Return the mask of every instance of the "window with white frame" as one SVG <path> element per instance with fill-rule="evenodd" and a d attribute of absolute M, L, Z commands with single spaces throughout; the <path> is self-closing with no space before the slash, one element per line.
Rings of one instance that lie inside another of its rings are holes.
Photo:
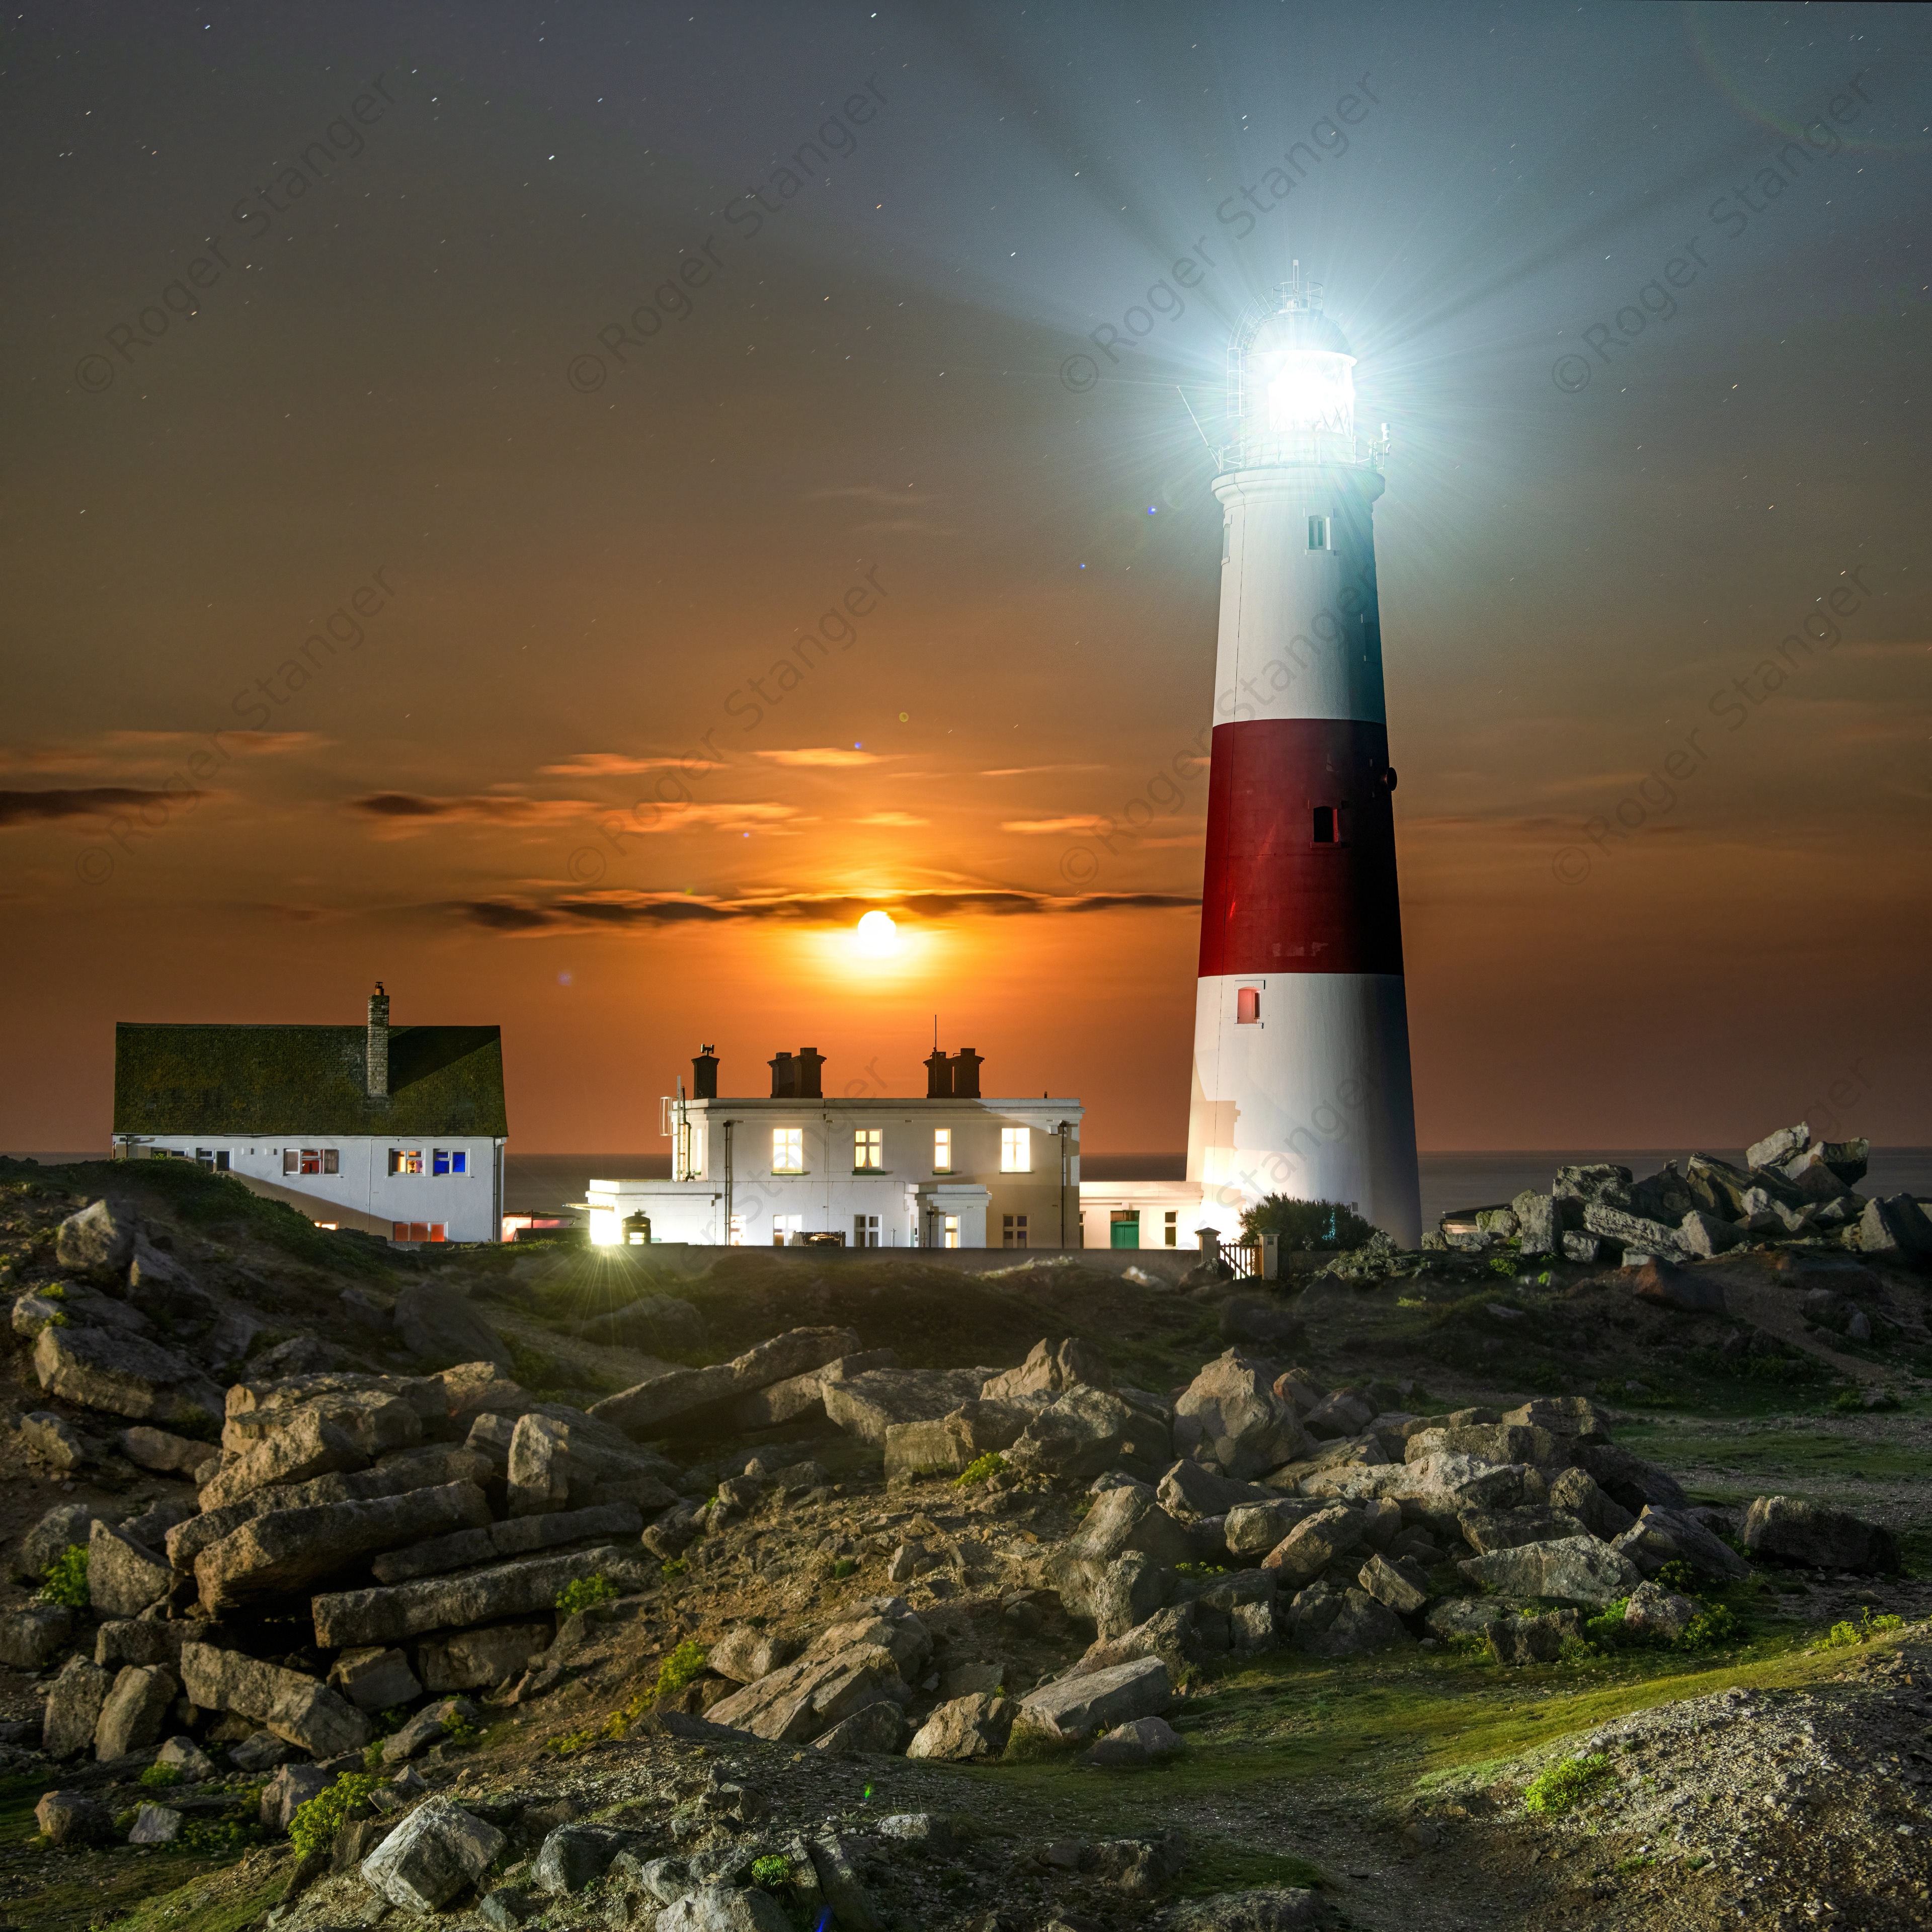
<path fill-rule="evenodd" d="M 854 1216 L 854 1245 L 857 1247 L 877 1248 L 880 1245 L 880 1218 L 878 1215 L 860 1214 Z"/>
<path fill-rule="evenodd" d="M 1030 1130 L 1025 1127 L 1002 1128 L 1000 1172 L 1009 1173 L 1024 1173 L 1030 1171 Z"/>
<path fill-rule="evenodd" d="M 436 1148 L 432 1150 L 432 1171 L 434 1174 L 467 1176 L 468 1172 L 468 1154 L 466 1150 Z"/>
<path fill-rule="evenodd" d="M 883 1130 L 874 1128 L 862 1128 L 854 1130 L 854 1170 L 868 1172 L 883 1172 Z"/>
<path fill-rule="evenodd" d="M 947 1173 L 952 1170 L 952 1134 L 951 1130 L 939 1129 L 934 1130 L 933 1137 L 934 1144 L 933 1165 L 934 1173 Z"/>
<path fill-rule="evenodd" d="M 1166 1210 L 1164 1225 L 1164 1244 L 1170 1248 L 1178 1246 L 1178 1210 Z"/>
<path fill-rule="evenodd" d="M 333 1148 L 322 1149 L 307 1148 L 284 1150 L 283 1156 L 283 1172 L 286 1174 L 334 1174 L 339 1172 L 339 1150 Z"/>
<path fill-rule="evenodd" d="M 941 1245 L 946 1249 L 957 1249 L 961 1246 L 959 1217 L 955 1214 L 944 1216 Z"/>
<path fill-rule="evenodd" d="M 424 1156 L 422 1150 L 405 1150 L 390 1149 L 388 1156 L 388 1172 L 392 1174 L 422 1174 L 424 1172 Z"/>
<path fill-rule="evenodd" d="M 803 1130 L 800 1128 L 782 1128 L 773 1130 L 772 1167 L 774 1172 L 801 1172 L 804 1171 Z"/>
<path fill-rule="evenodd" d="M 1002 1246 L 1009 1248 L 1025 1248 L 1028 1244 L 1028 1216 L 1023 1214 L 1004 1215 L 1002 1218 Z"/>
<path fill-rule="evenodd" d="M 772 1246 L 787 1246 L 790 1236 L 803 1232 L 803 1216 L 802 1214 L 780 1214 L 772 1216 Z"/>

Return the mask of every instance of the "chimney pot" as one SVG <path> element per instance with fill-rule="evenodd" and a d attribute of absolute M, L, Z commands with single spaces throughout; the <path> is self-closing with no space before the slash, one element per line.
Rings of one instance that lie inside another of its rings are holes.
<path fill-rule="evenodd" d="M 706 1045 L 701 1047 L 700 1054 L 693 1058 L 692 1099 L 696 1100 L 716 1100 L 718 1096 L 718 1076 L 719 1064 L 713 1046 Z"/>

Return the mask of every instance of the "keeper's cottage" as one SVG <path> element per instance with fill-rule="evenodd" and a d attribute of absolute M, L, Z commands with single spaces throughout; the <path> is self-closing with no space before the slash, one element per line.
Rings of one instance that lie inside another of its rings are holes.
<path fill-rule="evenodd" d="M 401 1242 L 489 1241 L 500 1236 L 507 1127 L 500 1034 L 498 1026 L 391 1025 L 389 998 L 379 982 L 364 1025 L 118 1024 L 112 1136 L 116 1159 L 186 1159 L 241 1179 L 255 1192 L 291 1203 L 320 1226 L 355 1228 Z"/>

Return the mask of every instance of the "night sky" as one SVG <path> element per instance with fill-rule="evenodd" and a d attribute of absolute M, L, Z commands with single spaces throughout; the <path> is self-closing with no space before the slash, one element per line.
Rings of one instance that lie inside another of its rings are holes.
<path fill-rule="evenodd" d="M 0 809 L 6 932 L 0 1146 L 105 1147 L 116 1020 L 356 1022 L 380 976 L 397 1020 L 503 1025 L 514 1151 L 658 1148 L 658 1097 L 701 1042 L 718 1044 L 727 1092 L 759 1092 L 773 1051 L 817 1046 L 830 1092 L 917 1093 L 932 1034 L 985 1055 L 987 1092 L 1080 1096 L 1091 1151 L 1184 1144 L 1221 535 L 1210 445 L 1223 440 L 1227 341 L 1300 264 L 1358 353 L 1358 422 L 1392 439 L 1376 532 L 1420 1136 L 1424 1148 L 1736 1145 L 1809 1107 L 1884 1144 L 1932 1142 L 1932 620 L 1924 388 L 1932 343 L 1932 13 L 1872 6 L 22 6 L 4 28 L 7 670 Z M 872 958 L 852 935 L 868 907 L 894 914 L 899 950 Z"/>

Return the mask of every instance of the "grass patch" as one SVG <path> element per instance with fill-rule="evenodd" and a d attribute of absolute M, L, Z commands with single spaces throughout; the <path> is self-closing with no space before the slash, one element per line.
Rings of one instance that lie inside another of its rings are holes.
<path fill-rule="evenodd" d="M 1612 1775 L 1606 1755 L 1600 1752 L 1567 1759 L 1547 1768 L 1530 1782 L 1523 1795 L 1524 1808 L 1534 1815 L 1553 1816 L 1563 1814 Z"/>
<path fill-rule="evenodd" d="M 264 1876 L 228 1870 L 197 1876 L 165 1891 L 153 1893 L 127 1909 L 125 1917 L 100 1916 L 100 1892 L 94 1892 L 94 1917 L 78 1917 L 70 1922 L 76 1928 L 98 1925 L 113 1932 L 241 1932 L 256 1923 L 280 1900 L 292 1864 L 284 1862 L 278 1870 Z M 37 1927 L 55 1928 L 64 1922 L 36 1917 L 31 1922 Z M 141 1874 L 135 1882 L 152 1883 L 155 1874 L 149 1865 Z"/>

